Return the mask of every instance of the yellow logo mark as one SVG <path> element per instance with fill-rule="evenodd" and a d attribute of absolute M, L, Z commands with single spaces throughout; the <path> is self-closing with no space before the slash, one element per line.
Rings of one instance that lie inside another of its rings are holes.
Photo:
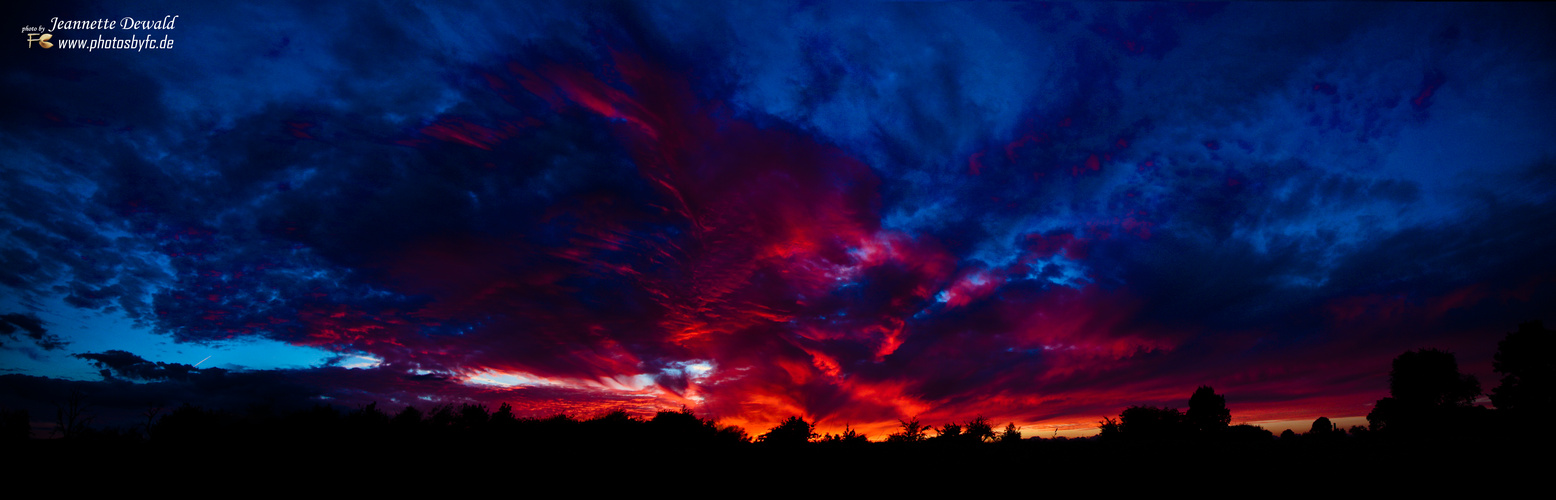
<path fill-rule="evenodd" d="M 46 41 L 52 39 L 52 34 L 46 34 L 28 33 L 28 44 L 30 49 L 33 42 L 37 42 L 41 47 L 46 49 L 51 48 L 55 45 L 52 42 Z"/>

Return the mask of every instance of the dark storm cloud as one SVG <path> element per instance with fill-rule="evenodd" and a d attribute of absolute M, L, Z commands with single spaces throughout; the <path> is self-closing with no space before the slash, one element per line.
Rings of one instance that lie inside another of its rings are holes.
<path fill-rule="evenodd" d="M 57 350 L 69 343 L 55 334 L 49 333 L 42 320 L 35 315 L 23 313 L 9 313 L 0 316 L 0 335 L 9 338 L 15 338 L 19 332 L 21 337 L 31 340 L 39 348 L 45 350 Z"/>
<path fill-rule="evenodd" d="M 100 353 L 82 353 L 73 355 L 73 357 L 90 361 L 101 369 L 101 373 L 105 379 L 113 380 L 114 376 L 139 381 L 153 381 L 168 380 L 187 382 L 202 376 L 216 376 L 227 371 L 218 368 L 200 369 L 191 365 L 176 363 L 152 362 L 126 351 L 118 350 L 111 350 Z"/>
<path fill-rule="evenodd" d="M 165 277 L 154 256 L 148 256 L 146 242 L 101 232 L 105 230 L 123 230 L 118 223 L 99 224 L 99 218 L 118 219 L 100 207 L 80 199 L 74 190 L 87 189 L 83 179 L 58 165 L 38 166 L 23 170 L 24 165 L 10 165 L 16 174 L 5 186 L 4 218 L 12 229 L 4 235 L 5 248 L 0 254 L 0 281 L 23 294 L 23 299 L 34 304 L 40 295 L 61 294 L 73 305 L 98 309 L 118 307 L 138 318 L 145 312 L 144 301 L 150 287 Z M 30 152 L 12 158 L 17 162 L 43 161 Z"/>
<path fill-rule="evenodd" d="M 51 54 L 5 69 L 5 147 L 0 282 L 35 308 L 52 295 L 77 308 L 123 312 L 178 341 L 213 342 L 259 337 L 383 359 L 378 370 L 319 369 L 245 374 L 148 361 L 122 350 L 79 355 L 141 391 L 184 395 L 246 381 L 297 397 L 409 401 L 428 393 L 485 401 L 498 391 L 465 383 L 496 372 L 539 381 L 502 393 L 544 408 L 592 408 L 597 404 L 701 404 L 715 413 L 766 423 L 797 412 L 835 421 L 886 422 L 917 414 L 962 419 L 961 412 L 1035 419 L 1114 411 L 1126 401 L 1171 401 L 1207 380 L 1298 399 L 1315 394 L 1292 379 L 1328 384 L 1353 398 L 1378 381 L 1355 372 L 1402 349 L 1399 342 L 1359 334 L 1363 328 L 1423 327 L 1421 337 L 1453 339 L 1548 311 L 1550 166 L 1536 161 L 1549 131 L 1551 50 L 1524 41 L 1550 37 L 1532 18 L 1549 18 L 1549 8 L 1471 9 L 1454 6 L 1229 5 L 532 3 L 498 6 L 287 4 L 258 9 L 173 4 L 187 48 L 159 54 Z M 1326 342 L 1357 342 L 1350 366 L 1325 363 Z"/>

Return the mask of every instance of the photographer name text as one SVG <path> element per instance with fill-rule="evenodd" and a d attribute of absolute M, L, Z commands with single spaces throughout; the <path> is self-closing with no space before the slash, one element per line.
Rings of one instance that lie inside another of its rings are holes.
<path fill-rule="evenodd" d="M 57 30 L 111 30 L 115 29 L 134 30 L 169 30 L 174 29 L 178 15 L 170 15 L 158 20 L 140 20 L 130 17 L 124 17 L 120 19 L 102 19 L 80 20 L 71 19 L 63 20 L 57 17 L 51 18 L 51 23 L 46 31 L 52 33 Z M 46 30 L 27 30 L 23 31 L 44 31 Z"/>

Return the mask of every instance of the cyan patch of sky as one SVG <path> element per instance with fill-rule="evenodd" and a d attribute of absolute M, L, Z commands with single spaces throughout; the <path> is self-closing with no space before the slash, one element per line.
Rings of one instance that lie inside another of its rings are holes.
<path fill-rule="evenodd" d="M 144 325 L 137 325 L 121 311 L 97 312 L 72 307 L 57 298 L 36 313 L 51 333 L 59 335 L 70 343 L 59 350 L 39 351 L 23 341 L 9 342 L 0 351 L 0 365 L 15 373 L 81 380 L 100 379 L 99 369 L 88 361 L 71 357 L 75 354 L 121 350 L 133 353 L 149 361 L 194 365 L 198 363 L 200 368 L 252 369 L 286 369 L 322 366 L 339 355 L 328 351 L 255 337 L 225 342 L 199 343 L 178 343 Z M 9 299 L 0 304 L 6 310 L 24 310 Z M 347 356 L 340 364 L 362 363 L 356 356 Z"/>

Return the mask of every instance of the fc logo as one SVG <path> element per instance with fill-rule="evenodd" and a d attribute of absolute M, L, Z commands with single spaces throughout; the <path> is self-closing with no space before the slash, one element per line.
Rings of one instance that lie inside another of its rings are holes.
<path fill-rule="evenodd" d="M 37 42 L 44 49 L 52 48 L 54 44 L 48 41 L 52 38 L 52 34 L 45 33 L 40 35 L 36 33 L 28 33 L 28 45 L 30 49 L 33 42 Z"/>

